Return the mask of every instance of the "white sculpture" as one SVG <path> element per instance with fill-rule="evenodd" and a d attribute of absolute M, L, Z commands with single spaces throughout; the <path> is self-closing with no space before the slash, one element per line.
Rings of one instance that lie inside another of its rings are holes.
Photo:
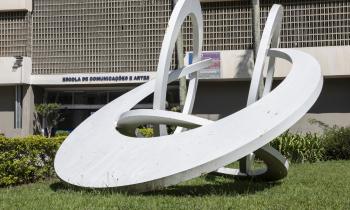
<path fill-rule="evenodd" d="M 136 88 L 116 99 L 99 110 L 83 122 L 71 133 L 58 150 L 55 160 L 55 169 L 58 176 L 63 180 L 71 184 L 84 187 L 98 188 L 115 187 L 139 191 L 149 191 L 172 185 L 214 171 L 222 173 L 234 174 L 231 169 L 220 168 L 254 152 L 264 160 L 268 167 L 263 171 L 247 171 L 247 175 L 258 176 L 273 180 L 280 179 L 287 174 L 288 163 L 279 152 L 267 145 L 272 140 L 291 126 L 304 115 L 317 99 L 322 88 L 323 79 L 319 65 L 313 57 L 305 53 L 290 49 L 278 49 L 270 48 L 270 41 L 273 48 L 277 47 L 279 30 L 282 17 L 282 7 L 277 5 L 273 6 L 266 24 L 258 54 L 252 80 L 247 107 L 229 116 L 215 122 L 190 115 L 193 105 L 198 81 L 196 71 L 209 66 L 212 61 L 208 60 L 200 61 L 203 28 L 201 8 L 198 0 L 180 0 L 174 9 L 162 46 L 156 78 Z M 169 72 L 171 56 L 180 27 L 187 16 L 191 16 L 194 28 L 194 63 L 180 70 Z M 182 113 L 165 111 L 166 84 L 189 74 L 193 76 L 190 82 L 186 103 Z M 164 126 L 157 126 L 157 131 L 161 136 L 146 139 L 132 137 L 136 127 L 143 124 L 164 124 L 180 126 L 173 135 L 167 135 Z M 275 57 L 285 59 L 293 64 L 291 71 L 279 86 L 270 92 L 273 75 Z M 139 102 L 154 91 L 154 109 L 148 110 L 130 110 Z M 270 56 L 263 97 L 258 101 L 259 84 L 262 80 L 262 73 L 266 56 Z M 184 132 L 182 128 L 196 128 Z M 247 166 L 251 167 L 248 161 Z"/>

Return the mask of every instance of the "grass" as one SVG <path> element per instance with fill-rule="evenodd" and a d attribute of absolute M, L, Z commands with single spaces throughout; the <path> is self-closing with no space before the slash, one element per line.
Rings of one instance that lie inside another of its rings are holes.
<path fill-rule="evenodd" d="M 301 164 L 293 165 L 287 178 L 278 183 L 263 183 L 218 177 L 207 175 L 161 191 L 141 194 L 131 194 L 121 193 L 111 190 L 88 190 L 71 187 L 56 179 L 32 184 L 0 189 L 0 209 L 7 209 L 120 209 L 236 209 L 350 209 L 350 161 L 331 161 L 311 164 Z"/>

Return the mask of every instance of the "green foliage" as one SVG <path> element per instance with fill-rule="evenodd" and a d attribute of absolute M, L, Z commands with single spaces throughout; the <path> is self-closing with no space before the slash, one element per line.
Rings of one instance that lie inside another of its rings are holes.
<path fill-rule="evenodd" d="M 14 185 L 33 182 L 40 179 L 53 176 L 54 174 L 53 163 L 55 154 L 58 148 L 63 141 L 65 137 L 47 138 L 40 136 L 30 136 L 25 138 L 10 138 L 0 137 L 0 186 Z"/>
<path fill-rule="evenodd" d="M 49 103 L 47 104 L 39 104 L 35 106 L 35 110 L 37 114 L 38 114 L 40 118 L 37 119 L 43 119 L 44 123 L 44 124 L 42 127 L 46 128 L 48 133 L 48 137 L 49 137 L 53 136 L 51 134 L 53 128 L 57 126 L 58 123 L 64 120 L 65 119 L 61 116 L 60 109 L 60 105 L 56 103 Z"/>
<path fill-rule="evenodd" d="M 312 162 L 328 160 L 350 160 L 350 127 L 336 127 L 338 126 L 331 127 L 321 124 L 324 129 L 324 133 L 319 135 L 307 133 L 308 134 L 294 134 L 287 132 L 278 137 L 273 141 L 271 143 L 272 146 L 278 150 L 292 162 L 298 163 L 307 162 Z"/>
<path fill-rule="evenodd" d="M 48 177 L 54 176 L 53 162 L 56 151 L 65 138 L 65 136 L 53 138 L 48 138 L 41 136 L 31 136 L 24 138 L 7 138 L 0 135 L 0 186 L 14 185 L 33 182 Z M 335 127 L 327 129 L 323 135 L 309 134 L 294 134 L 287 132 L 272 141 L 271 145 L 278 150 L 289 159 L 292 163 L 307 162 L 315 162 L 324 160 L 343 159 L 350 159 L 350 128 L 341 128 Z M 139 128 L 139 132 L 146 137 L 153 137 L 153 128 L 142 127 L 144 128 Z M 59 131 L 58 134 L 63 135 L 68 133 Z"/>
<path fill-rule="evenodd" d="M 326 129 L 323 136 L 323 142 L 325 150 L 325 155 L 324 159 L 327 160 L 339 160 L 344 159 L 349 160 L 350 158 L 350 128 L 348 127 L 340 127 L 334 126 L 336 127 L 328 128 Z"/>
<path fill-rule="evenodd" d="M 144 127 L 138 128 L 138 131 L 143 137 L 148 138 L 149 138 L 154 136 L 154 132 L 153 128 L 142 126 Z M 176 126 L 171 126 L 167 125 L 167 131 L 169 135 L 174 133 L 174 132 L 176 128 Z"/>
<path fill-rule="evenodd" d="M 147 138 L 153 137 L 154 134 L 153 129 L 154 128 L 142 127 L 140 128 L 138 128 L 138 132 L 144 137 Z"/>
<path fill-rule="evenodd" d="M 56 130 L 55 136 L 58 137 L 65 137 L 69 135 L 69 131 L 62 130 L 58 130 L 57 132 Z"/>
<path fill-rule="evenodd" d="M 140 210 L 145 209 L 178 210 L 213 210 L 228 209 L 261 210 L 265 209 L 274 210 L 344 210 L 350 209 L 350 161 L 329 161 L 310 164 L 295 164 L 291 165 L 288 176 L 279 183 L 259 182 L 248 180 L 238 180 L 230 178 L 206 175 L 158 191 L 146 193 L 126 193 L 111 189 L 106 190 L 77 188 L 56 179 L 52 179 L 24 186 L 12 187 L 0 189 L 0 209 L 8 210 L 29 209 L 33 210 L 38 209 L 59 210 L 102 209 Z"/>
<path fill-rule="evenodd" d="M 298 134 L 294 134 L 287 132 L 274 139 L 271 144 L 274 148 L 278 150 L 292 162 L 298 163 L 309 162 L 315 162 L 323 160 L 325 151 L 323 143 L 321 137 L 314 134 L 309 133 L 304 135 Z"/>
<path fill-rule="evenodd" d="M 315 124 L 319 126 L 319 127 L 323 129 L 322 142 L 325 150 L 324 159 L 325 160 L 342 160 L 340 159 L 349 160 L 350 158 L 350 127 L 344 127 L 334 126 L 332 127 L 325 123 L 321 121 L 315 119 L 311 119 L 308 121 L 312 124 Z"/>

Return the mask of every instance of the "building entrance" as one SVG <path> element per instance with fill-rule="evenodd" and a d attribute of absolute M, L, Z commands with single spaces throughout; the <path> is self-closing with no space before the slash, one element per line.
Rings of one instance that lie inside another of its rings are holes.
<path fill-rule="evenodd" d="M 124 94 L 125 92 L 129 91 L 135 87 L 111 88 L 82 88 L 78 87 L 78 88 L 69 89 L 65 88 L 46 88 L 44 95 L 44 103 L 57 103 L 61 105 L 61 113 L 64 119 L 57 127 L 57 130 L 71 131 L 92 114 L 101 108 L 106 104 L 110 102 Z M 173 106 L 178 103 L 178 91 L 177 87 L 170 87 L 167 95 L 167 99 L 170 105 Z M 153 95 L 150 95 L 134 107 L 134 109 L 147 109 L 152 108 L 153 104 Z"/>

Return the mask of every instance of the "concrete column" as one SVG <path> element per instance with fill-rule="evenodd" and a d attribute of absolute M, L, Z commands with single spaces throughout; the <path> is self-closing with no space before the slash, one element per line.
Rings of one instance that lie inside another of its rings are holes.
<path fill-rule="evenodd" d="M 14 128 L 17 129 L 21 129 L 22 127 L 22 86 L 20 85 L 16 85 L 15 88 L 15 113 Z"/>
<path fill-rule="evenodd" d="M 24 85 L 23 88 L 22 110 L 22 131 L 21 135 L 24 136 L 31 135 L 33 134 L 34 116 L 35 107 L 34 104 L 34 96 L 33 87 L 30 85 Z"/>

